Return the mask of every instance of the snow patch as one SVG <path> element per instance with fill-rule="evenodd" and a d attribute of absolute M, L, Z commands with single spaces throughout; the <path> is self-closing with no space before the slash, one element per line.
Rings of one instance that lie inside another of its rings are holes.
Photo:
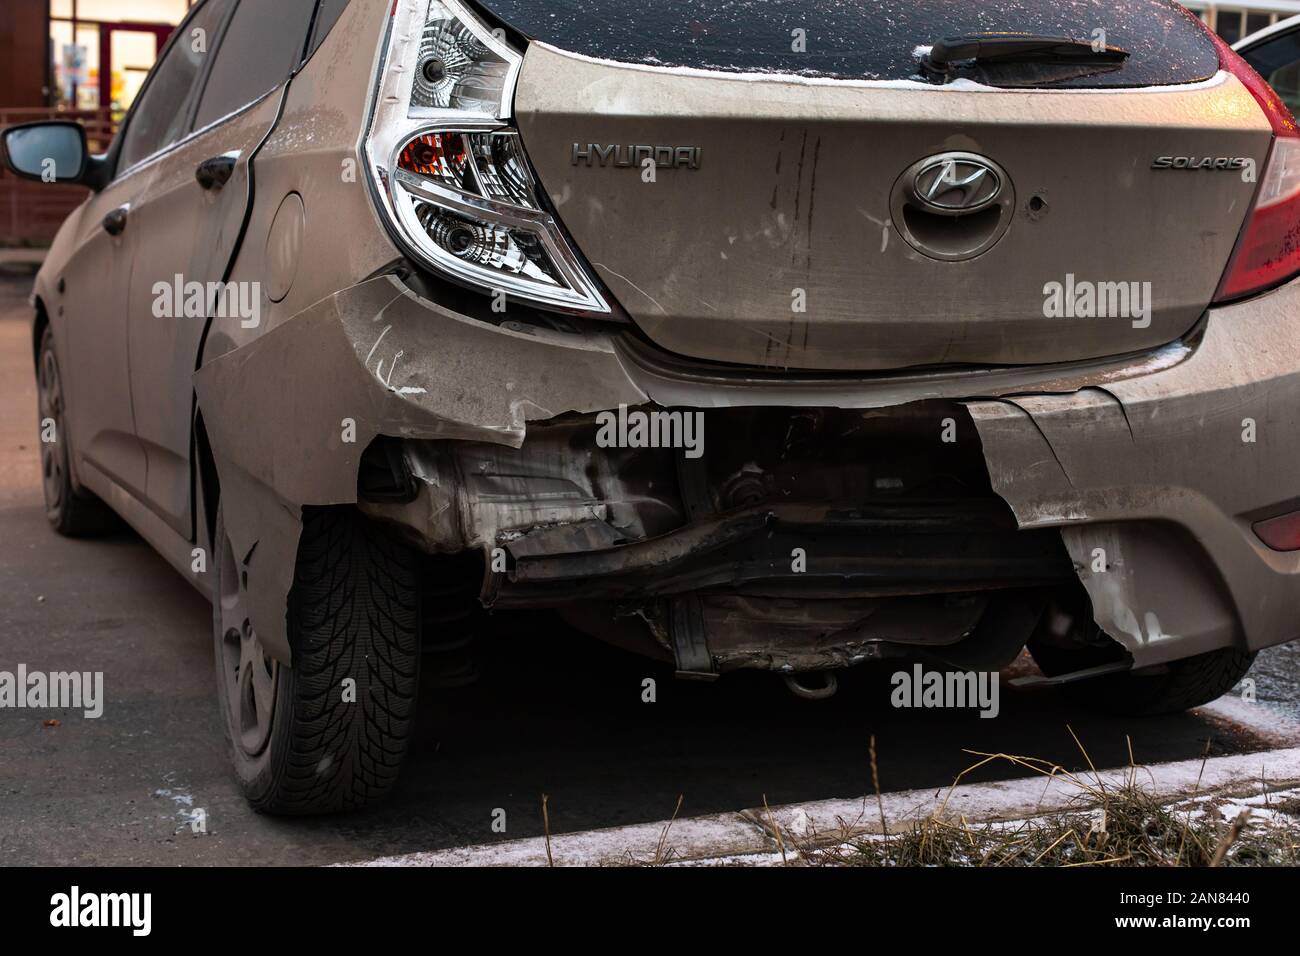
<path fill-rule="evenodd" d="M 536 45 L 560 56 L 599 65 L 645 72 L 733 81 L 876 89 L 890 89 L 935 92 L 972 92 L 1011 95 L 1125 95 L 1201 91 L 1214 88 L 1227 82 L 1229 74 L 1222 70 L 1206 80 L 1193 83 L 1146 87 L 1023 89 L 993 87 L 963 78 L 939 85 L 919 80 L 893 80 L 847 79 L 815 75 L 775 72 L 734 72 L 675 66 L 667 66 L 649 62 L 629 62 L 590 56 L 555 47 L 542 41 L 534 41 Z"/>

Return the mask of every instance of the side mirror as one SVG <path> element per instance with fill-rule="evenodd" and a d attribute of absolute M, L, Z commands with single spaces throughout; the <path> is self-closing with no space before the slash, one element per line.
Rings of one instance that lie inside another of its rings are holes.
<path fill-rule="evenodd" d="M 76 183 L 83 182 L 91 165 L 84 128 L 78 123 L 67 121 L 44 121 L 7 128 L 3 134 L 4 156 L 5 163 L 17 176 L 49 183 Z"/>

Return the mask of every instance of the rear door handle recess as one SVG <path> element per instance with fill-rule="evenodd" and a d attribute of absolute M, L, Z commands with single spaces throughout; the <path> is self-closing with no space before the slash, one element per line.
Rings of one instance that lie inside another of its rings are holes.
<path fill-rule="evenodd" d="M 121 206 L 109 212 L 102 221 L 103 228 L 109 234 L 113 236 L 118 236 L 123 232 L 127 224 L 128 212 L 128 206 Z"/>
<path fill-rule="evenodd" d="M 207 159 L 198 165 L 195 175 L 198 184 L 205 190 L 221 189 L 229 180 L 233 174 L 236 163 L 236 157 L 232 155 L 223 155 Z"/>

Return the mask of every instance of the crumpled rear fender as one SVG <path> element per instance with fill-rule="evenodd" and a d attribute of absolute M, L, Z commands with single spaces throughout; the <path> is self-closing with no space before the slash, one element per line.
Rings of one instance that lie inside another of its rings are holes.
<path fill-rule="evenodd" d="M 994 490 L 1009 503 L 1023 528 L 1059 527 L 1092 600 L 1098 625 L 1126 646 L 1140 666 L 1228 646 L 1256 649 L 1300 637 L 1300 554 L 1269 550 L 1252 531 L 1253 522 L 1300 507 L 1300 283 L 1293 283 L 1261 298 L 1211 311 L 1200 346 L 1184 363 L 1068 394 L 1019 396 L 966 403 L 980 434 Z"/>
<path fill-rule="evenodd" d="M 357 472 L 361 454 L 376 436 L 483 441 L 519 447 L 529 420 L 646 401 L 646 396 L 623 375 L 606 339 L 538 330 L 534 336 L 474 321 L 417 296 L 392 277 L 378 277 L 328 297 L 248 343 L 208 362 L 195 376 L 195 386 L 221 482 L 223 517 L 237 554 L 247 556 L 253 624 L 269 653 L 286 663 L 289 659 L 284 613 L 291 584 L 303 506 L 353 503 L 357 498 Z"/>

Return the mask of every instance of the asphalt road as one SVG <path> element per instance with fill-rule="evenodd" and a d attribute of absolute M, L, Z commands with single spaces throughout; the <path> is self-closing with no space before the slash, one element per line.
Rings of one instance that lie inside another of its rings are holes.
<path fill-rule="evenodd" d="M 881 787 L 890 790 L 946 786 L 983 751 L 1042 757 L 1078 768 L 1083 761 L 1068 728 L 1073 727 L 1098 768 L 1128 764 L 1130 743 L 1139 762 L 1186 759 L 1297 743 L 1286 712 L 1295 707 L 1300 660 L 1293 646 L 1265 655 L 1257 666 L 1260 699 L 1147 722 L 1103 718 L 1077 710 L 1052 689 L 1003 689 L 999 718 L 985 721 L 972 713 L 893 710 L 884 673 L 859 673 L 828 703 L 800 702 L 768 674 L 739 675 L 711 685 L 677 684 L 665 670 L 573 633 L 549 615 L 499 616 L 483 641 L 483 678 L 456 691 L 424 687 L 421 723 L 400 791 L 387 803 L 366 813 L 326 819 L 274 819 L 249 812 L 228 772 L 215 698 L 208 604 L 130 531 L 92 542 L 61 539 L 45 525 L 39 479 L 34 386 L 24 297 L 31 279 L 0 278 L 0 669 L 103 671 L 106 701 L 102 718 L 88 719 L 78 712 L 0 709 L 0 864 L 318 864 L 541 834 L 540 798 L 547 793 L 552 832 L 656 821 L 672 816 L 680 794 L 682 816 L 869 793 L 869 740 L 876 737 Z M 641 702 L 641 681 L 648 676 L 658 679 L 657 702 Z M 186 821 L 197 807 L 206 815 L 206 833 L 194 833 Z M 1000 765 L 970 778 L 987 780 L 1015 775 Z M 506 833 L 491 829 L 496 809 L 506 811 Z"/>

